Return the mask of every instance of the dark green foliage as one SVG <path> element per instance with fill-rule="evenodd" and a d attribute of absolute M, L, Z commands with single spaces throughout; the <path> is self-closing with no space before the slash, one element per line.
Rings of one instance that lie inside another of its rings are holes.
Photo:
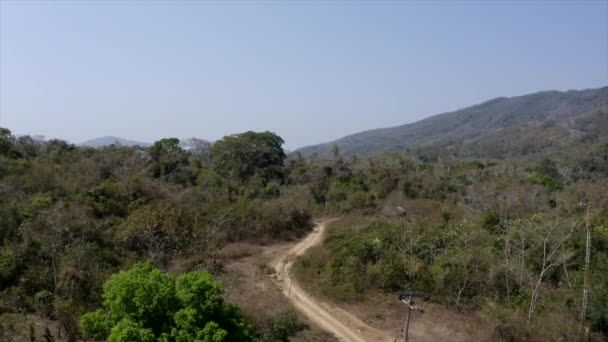
<path fill-rule="evenodd" d="M 608 254 L 601 254 L 596 257 L 593 270 L 594 274 L 593 279 L 593 286 L 591 290 L 590 297 L 589 317 L 595 330 L 601 331 L 605 334 L 608 334 Z"/>
<path fill-rule="evenodd" d="M 119 183 L 114 177 L 109 177 L 99 185 L 88 191 L 88 195 L 90 196 L 90 204 L 93 209 L 95 214 L 99 217 L 110 216 L 115 215 L 113 216 L 125 217 L 128 212 L 128 206 L 131 201 L 127 192 L 123 187 L 123 184 Z"/>
<path fill-rule="evenodd" d="M 284 198 L 282 149 L 276 162 L 269 162 L 254 170 L 259 183 L 241 182 L 214 171 L 210 164 L 210 145 L 193 141 L 186 152 L 176 139 L 162 139 L 147 150 L 135 147 L 112 146 L 98 149 L 77 147 L 60 140 L 38 140 L 28 137 L 16 138 L 3 129 L 1 140 L 3 151 L 0 155 L 0 307 L 0 313 L 35 313 L 57 321 L 63 336 L 76 341 L 81 333 L 77 317 L 83 312 L 99 308 L 102 302 L 102 285 L 111 274 L 139 259 L 150 258 L 163 265 L 177 258 L 195 254 L 202 260 L 197 266 L 215 269 L 217 262 L 211 255 L 229 241 L 294 238 L 310 230 L 312 219 L 306 198 L 296 202 Z M 128 339 L 141 332 L 136 323 L 125 321 L 122 333 Z M 220 328 L 210 324 L 206 330 L 222 335 Z M 247 195 L 249 185 L 255 185 L 253 197 Z M 20 331 L 20 338 L 27 338 L 27 327 Z M 280 138 L 275 136 L 270 142 L 280 143 Z M 261 134 L 262 140 L 269 142 L 267 135 Z M 102 324 L 104 320 L 95 320 L 96 324 Z"/>
<path fill-rule="evenodd" d="M 15 243 L 11 244 L 7 243 L 0 247 L 0 288 L 4 288 L 15 283 L 22 271 L 23 266 L 24 251 L 23 247 Z"/>
<path fill-rule="evenodd" d="M 418 197 L 418 193 L 417 186 L 413 181 L 407 179 L 403 181 L 401 186 L 403 194 L 408 198 L 415 199 Z"/>
<path fill-rule="evenodd" d="M 495 211 L 489 211 L 482 216 L 481 226 L 487 231 L 494 234 L 501 233 L 502 231 L 501 223 L 499 213 Z"/>
<path fill-rule="evenodd" d="M 212 164 L 215 171 L 223 176 L 240 181 L 246 181 L 257 173 L 265 180 L 282 180 L 284 176 L 283 165 L 286 156 L 281 146 L 285 143 L 282 138 L 271 132 L 263 132 L 259 133 L 251 131 L 239 134 L 227 136 L 216 142 L 213 147 L 212 154 Z"/>
<path fill-rule="evenodd" d="M 5 128 L 0 127 L 0 155 L 8 155 L 13 145 L 11 141 L 12 138 L 11 131 Z"/>
<path fill-rule="evenodd" d="M 152 163 L 150 168 L 153 178 L 162 178 L 174 182 L 184 184 L 190 183 L 192 180 L 187 168 L 188 164 L 188 153 L 180 147 L 180 141 L 176 138 L 165 138 L 154 143 L 149 149 L 150 156 Z"/>
<path fill-rule="evenodd" d="M 328 200 L 327 194 L 328 192 L 330 183 L 328 179 L 323 179 L 318 181 L 311 186 L 311 192 L 314 199 L 316 203 L 321 204 L 325 204 Z"/>
<path fill-rule="evenodd" d="M 131 313 L 117 321 L 108 315 L 108 307 L 102 307 L 102 285 L 112 274 L 143 259 L 151 259 L 158 265 L 172 269 L 186 260 L 197 260 L 185 267 L 218 271 L 222 266 L 216 251 L 231 242 L 263 243 L 298 238 L 310 230 L 313 216 L 348 216 L 357 221 L 331 230 L 325 244 L 297 263 L 299 270 L 330 295 L 346 299 L 362 299 L 374 291 L 390 292 L 402 288 L 428 290 L 438 302 L 488 310 L 488 316 L 502 326 L 526 326 L 526 313 L 541 265 L 543 234 L 553 222 L 581 221 L 584 212 L 578 203 L 590 201 L 593 226 L 591 300 L 587 317 L 595 332 L 606 331 L 605 258 L 608 242 L 603 234 L 608 212 L 606 172 L 607 141 L 598 126 L 604 114 L 593 113 L 578 128 L 589 138 L 583 150 L 578 143 L 564 153 L 529 154 L 527 159 L 485 160 L 462 158 L 462 147 L 436 145 L 366 159 L 345 157 L 338 148 L 328 160 L 306 160 L 295 154 L 286 163 L 281 139 L 272 133 L 247 133 L 224 138 L 213 147 L 204 143 L 182 149 L 175 139 L 163 139 L 149 149 L 115 146 L 98 149 L 76 147 L 60 140 L 46 141 L 3 135 L 10 149 L 0 156 L 0 313 L 34 314 L 56 321 L 61 331 L 70 341 L 82 338 L 78 318 L 83 312 L 92 311 L 83 322 L 93 337 L 113 336 L 112 340 L 155 339 L 163 332 L 168 340 L 190 341 L 199 336 L 226 337 L 240 328 L 218 318 L 211 323 L 201 317 L 204 308 L 180 295 L 175 277 L 160 273 L 154 282 L 176 288 L 166 304 L 155 295 L 163 295 L 160 284 L 145 299 L 147 316 Z M 531 331 L 513 329 L 510 333 L 516 339 L 570 339 L 571 335 L 554 332 L 545 322 L 553 322 L 565 328 L 579 317 L 585 239 L 578 228 L 559 253 L 558 263 L 543 275 L 537 309 L 529 325 Z M 257 337 L 281 341 L 297 331 L 298 323 L 287 314 L 262 323 Z M 206 278 L 185 280 L 185 289 L 208 283 Z M 553 244 L 564 230 L 560 230 L 548 238 Z M 20 338 L 27 339 L 27 326 L 22 326 Z M 559 126 L 546 125 L 549 131 L 558 134 Z M 508 148 L 492 151 L 508 157 Z M 221 305 L 227 316 L 233 308 Z M 544 150 L 543 144 L 529 149 Z M 528 127 L 517 134 L 527 135 Z M 423 162 L 415 156 L 428 156 Z"/>
<path fill-rule="evenodd" d="M 591 282 L 592 286 L 590 294 L 590 305 L 588 315 L 593 325 L 594 329 L 601 331 L 608 336 L 608 226 L 603 225 L 599 225 L 594 228 L 593 255 L 591 269 Z"/>
<path fill-rule="evenodd" d="M 332 166 L 323 166 L 321 170 L 320 175 L 310 186 L 310 191 L 316 204 L 322 205 L 327 210 L 331 208 L 343 212 L 348 212 L 353 210 L 374 208 L 376 205 L 376 200 L 378 192 L 385 198 L 393 189 L 396 182 L 392 177 L 385 175 L 380 177 L 386 180 L 388 176 L 391 184 L 382 184 L 380 188 L 376 187 L 379 191 L 374 191 L 370 188 L 370 184 L 377 184 L 364 175 L 355 175 L 352 170 L 352 166 L 338 155 L 337 159 Z"/>

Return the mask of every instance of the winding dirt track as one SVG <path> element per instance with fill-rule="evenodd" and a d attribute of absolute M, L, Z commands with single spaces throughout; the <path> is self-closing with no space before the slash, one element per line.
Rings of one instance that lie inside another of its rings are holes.
<path fill-rule="evenodd" d="M 305 250 L 322 243 L 326 225 L 336 219 L 319 221 L 312 232 L 286 252 L 279 255 L 270 262 L 270 266 L 274 269 L 276 273 L 273 280 L 296 309 L 305 315 L 313 323 L 336 336 L 341 341 L 361 342 L 374 341 L 393 341 L 387 333 L 376 329 L 368 325 L 349 313 L 339 308 L 318 300 L 305 292 L 289 273 L 296 258 L 305 253 Z"/>

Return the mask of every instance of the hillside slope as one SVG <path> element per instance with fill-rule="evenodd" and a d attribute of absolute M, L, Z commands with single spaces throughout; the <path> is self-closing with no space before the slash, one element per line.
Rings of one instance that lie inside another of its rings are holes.
<path fill-rule="evenodd" d="M 111 136 L 103 136 L 105 137 L 100 137 L 88 140 L 78 145 L 82 146 L 91 147 L 97 148 L 113 145 L 130 146 L 139 146 L 146 147 L 152 145 L 145 142 L 134 141 L 125 139 L 119 137 Z"/>
<path fill-rule="evenodd" d="M 545 136 L 552 139 L 570 137 L 575 137 L 580 134 L 575 127 L 576 121 L 592 110 L 608 107 L 608 86 L 603 88 L 564 92 L 548 91 L 508 98 L 503 97 L 490 100 L 477 105 L 451 112 L 436 115 L 414 123 L 393 127 L 370 130 L 350 135 L 328 143 L 300 148 L 299 152 L 307 156 L 311 156 L 328 154 L 333 146 L 337 145 L 342 153 L 349 155 L 355 154 L 369 156 L 386 152 L 401 151 L 407 148 L 434 145 L 446 145 L 461 144 L 465 145 L 491 143 L 502 143 L 515 140 L 527 135 L 531 135 L 538 138 Z"/>

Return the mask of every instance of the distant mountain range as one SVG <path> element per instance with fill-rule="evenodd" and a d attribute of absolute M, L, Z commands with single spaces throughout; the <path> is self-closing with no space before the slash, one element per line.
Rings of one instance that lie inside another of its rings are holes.
<path fill-rule="evenodd" d="M 88 140 L 79 144 L 81 146 L 93 147 L 95 148 L 104 147 L 112 145 L 131 146 L 135 146 L 148 147 L 152 144 L 144 142 L 134 141 L 113 136 L 103 136 L 105 137 L 100 137 Z"/>
<path fill-rule="evenodd" d="M 584 122 L 598 122 L 589 116 L 598 115 L 595 111 L 608 109 L 608 87 L 575 91 L 545 91 L 527 95 L 507 98 L 503 97 L 497 98 L 469 107 L 455 111 L 436 115 L 414 123 L 393 127 L 369 130 L 347 136 L 331 142 L 301 148 L 297 151 L 306 156 L 322 156 L 330 153 L 335 144 L 343 154 L 368 156 L 414 148 L 427 148 L 435 146 L 457 145 L 470 154 L 478 156 L 503 156 L 526 153 L 532 150 L 565 142 L 585 134 L 588 127 Z M 599 135 L 608 135 L 608 131 L 600 131 Z"/>

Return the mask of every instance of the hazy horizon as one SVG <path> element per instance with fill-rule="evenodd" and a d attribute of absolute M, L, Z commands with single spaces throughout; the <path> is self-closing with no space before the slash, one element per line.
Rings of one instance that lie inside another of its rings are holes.
<path fill-rule="evenodd" d="M 0 6 L 0 125 L 20 134 L 37 134 L 79 143 L 99 136 L 115 136 L 147 143 L 165 137 L 218 139 L 225 135 L 250 130 L 271 130 L 284 137 L 288 150 L 324 142 L 364 130 L 406 124 L 439 113 L 455 110 L 500 96 L 512 97 L 540 91 L 596 88 L 608 85 L 608 2 L 393 3 L 299 2 L 295 3 L 257 2 L 220 3 L 212 2 L 29 2 L 1 1 Z"/>

